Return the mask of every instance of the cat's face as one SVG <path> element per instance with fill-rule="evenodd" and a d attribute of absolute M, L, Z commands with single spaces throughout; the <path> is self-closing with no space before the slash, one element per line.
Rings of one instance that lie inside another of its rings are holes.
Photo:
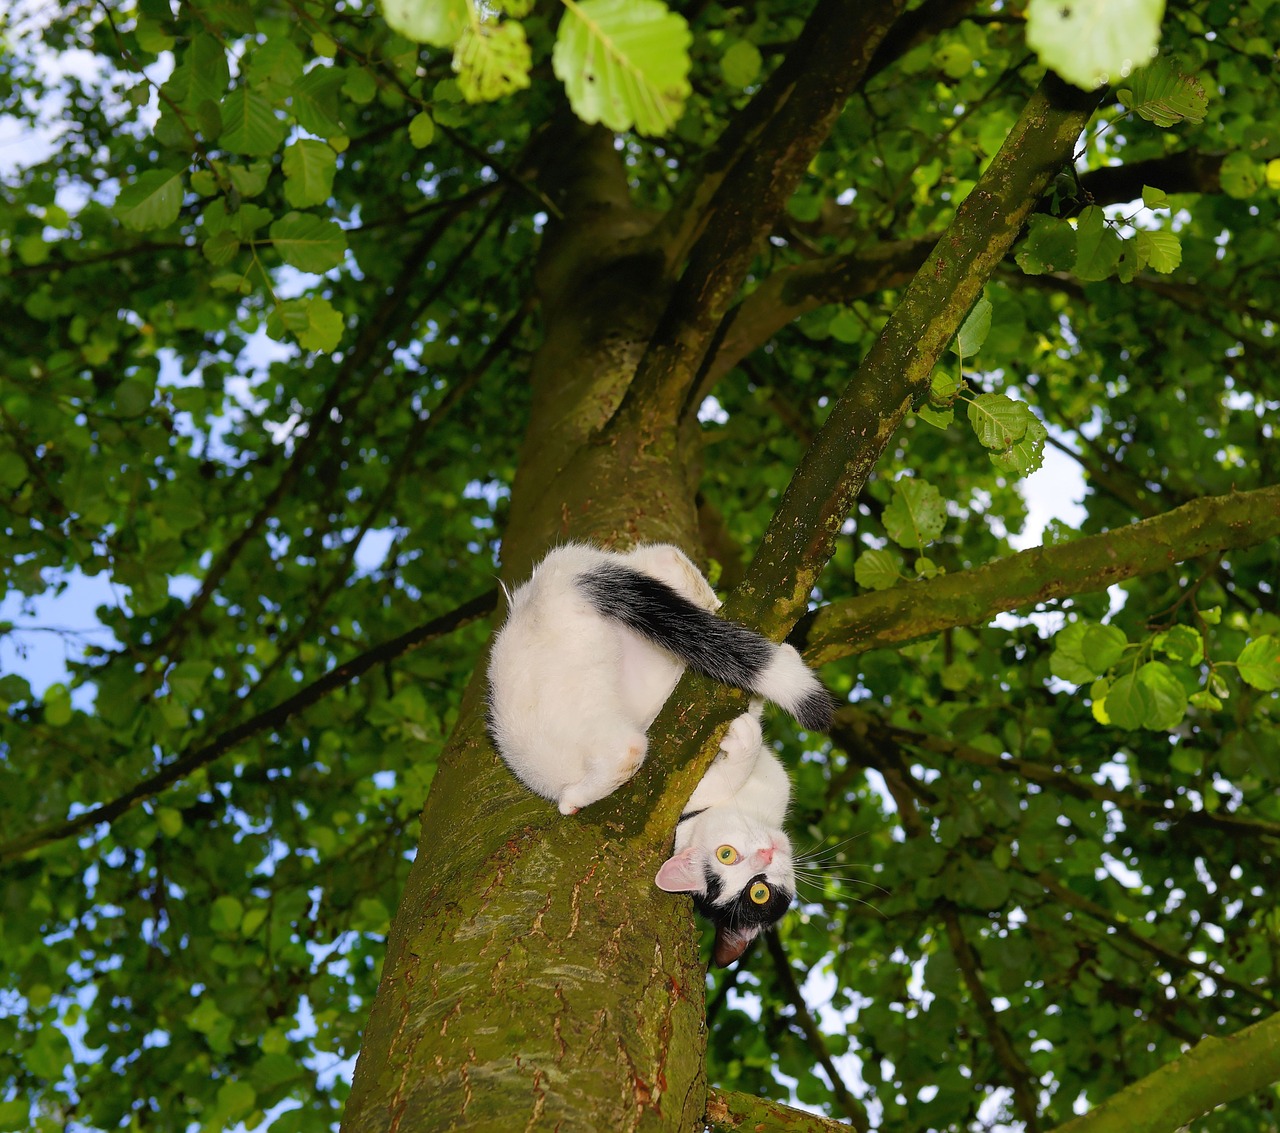
<path fill-rule="evenodd" d="M 698 911 L 717 927 L 713 958 L 717 965 L 726 966 L 740 957 L 751 940 L 778 921 L 794 899 L 795 887 L 794 859 L 788 837 L 780 830 L 742 828 L 730 831 L 721 830 L 708 842 L 698 841 L 665 862 L 655 882 L 666 891 L 691 893 Z"/>

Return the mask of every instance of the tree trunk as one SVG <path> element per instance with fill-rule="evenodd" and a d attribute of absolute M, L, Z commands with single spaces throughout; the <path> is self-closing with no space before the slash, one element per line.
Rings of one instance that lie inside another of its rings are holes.
<path fill-rule="evenodd" d="M 520 786 L 498 760 L 484 732 L 482 664 L 465 694 L 458 724 L 426 803 L 417 858 L 392 927 L 383 977 L 368 1026 L 343 1127 L 351 1133 L 469 1129 L 694 1130 L 706 1114 L 704 979 L 689 901 L 657 891 L 651 880 L 670 846 L 675 816 L 715 751 L 717 735 L 743 695 L 685 678 L 651 730 L 651 757 L 631 785 L 570 820 Z M 738 210 L 714 236 L 725 257 L 717 286 L 692 287 L 689 272 L 717 273 L 695 253 L 677 281 L 670 247 L 647 238 L 655 229 L 627 201 L 623 173 L 607 134 L 578 131 L 571 162 L 563 153 L 565 221 L 546 241 L 539 269 L 546 336 L 532 369 L 534 405 L 503 546 L 505 582 L 519 582 L 550 542 L 587 537 L 606 545 L 665 539 L 698 551 L 692 451 L 681 447 L 679 427 L 717 327 L 750 261 L 751 235 Z M 1037 94 L 915 283 L 804 461 L 730 610 L 778 639 L 799 617 L 851 500 L 1050 176 L 1067 160 L 1093 103 L 1050 87 Z M 863 35 L 864 66 L 877 41 L 847 22 L 846 35 Z M 797 178 L 810 156 L 788 150 Z M 675 752 L 698 753 L 677 769 L 670 763 Z M 666 217 L 661 237 L 683 230 Z"/>

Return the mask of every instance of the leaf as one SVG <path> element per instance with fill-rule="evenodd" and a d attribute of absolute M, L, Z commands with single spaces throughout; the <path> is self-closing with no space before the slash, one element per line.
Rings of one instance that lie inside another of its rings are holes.
<path fill-rule="evenodd" d="M 1163 662 L 1153 661 L 1142 665 L 1137 674 L 1138 679 L 1150 694 L 1150 704 L 1141 724 L 1149 730 L 1168 731 L 1177 726 L 1185 716 L 1188 702 L 1185 689 L 1168 667 Z"/>
<path fill-rule="evenodd" d="M 1182 252 L 1180 239 L 1176 233 L 1166 230 L 1153 231 L 1141 230 L 1137 234 L 1137 244 L 1140 263 L 1148 265 L 1155 271 L 1166 274 L 1175 270 L 1181 264 Z"/>
<path fill-rule="evenodd" d="M 945 502 L 938 489 L 926 481 L 913 477 L 905 477 L 893 483 L 893 498 L 882 514 L 886 532 L 893 541 L 903 548 L 921 548 L 939 536 L 946 522 Z"/>
<path fill-rule="evenodd" d="M 178 217 L 182 202 L 182 172 L 157 168 L 142 174 L 120 191 L 111 210 L 126 228 L 136 231 L 144 231 L 162 228 L 172 224 Z"/>
<path fill-rule="evenodd" d="M 1204 654 L 1201 634 L 1188 625 L 1175 625 L 1169 630 L 1156 636 L 1153 640 L 1153 648 L 1159 650 L 1175 660 L 1191 665 L 1197 665 L 1203 660 Z"/>
<path fill-rule="evenodd" d="M 418 149 L 424 148 L 431 143 L 435 135 L 435 124 L 429 112 L 423 111 L 416 115 L 409 123 L 409 136 L 411 144 Z"/>
<path fill-rule="evenodd" d="M 1030 275 L 1069 270 L 1075 263 L 1077 244 L 1077 233 L 1068 221 L 1042 215 L 1034 215 L 1029 222 L 1028 234 L 1015 257 L 1023 273 Z"/>
<path fill-rule="evenodd" d="M 1266 178 L 1264 169 L 1245 153 L 1235 152 L 1228 155 L 1223 161 L 1219 170 L 1219 178 L 1223 192 L 1234 199 L 1245 199 L 1255 194 L 1262 186 Z"/>
<path fill-rule="evenodd" d="M 269 231 L 273 245 L 288 264 L 302 271 L 322 273 L 338 266 L 343 262 L 347 248 L 345 232 L 334 222 L 315 215 L 292 211 L 271 224 Z"/>
<path fill-rule="evenodd" d="M 986 338 L 991 326 L 993 305 L 984 296 L 977 301 L 965 319 L 951 345 L 951 350 L 963 359 L 976 356 Z"/>
<path fill-rule="evenodd" d="M 1151 692 L 1145 683 L 1139 680 L 1135 673 L 1128 673 L 1116 680 L 1107 693 L 1104 706 L 1107 715 L 1115 726 L 1129 730 L 1140 729 L 1154 708 L 1154 700 Z"/>
<path fill-rule="evenodd" d="M 1162 56 L 1134 72 L 1123 89 L 1116 91 L 1121 104 L 1142 118 L 1162 128 L 1166 128 L 1184 120 L 1194 123 L 1203 122 L 1207 107 L 1207 96 L 1204 88 L 1197 78 L 1184 74 L 1172 59 Z"/>
<path fill-rule="evenodd" d="M 1083 640 L 1089 630 L 1096 627 L 1090 623 L 1078 621 L 1068 624 L 1055 635 L 1050 661 L 1050 671 L 1053 676 L 1073 684 L 1081 685 L 1099 676 L 1101 672 L 1086 661 L 1083 652 Z"/>
<path fill-rule="evenodd" d="M 1272 635 L 1264 635 L 1248 643 L 1242 651 L 1237 660 L 1238 670 L 1242 679 L 1248 684 L 1262 691 L 1273 691 L 1280 688 L 1280 639 Z"/>
<path fill-rule="evenodd" d="M 300 139 L 287 146 L 281 166 L 285 175 L 284 195 L 289 204 L 298 209 L 323 203 L 330 196 L 336 168 L 336 156 L 331 147 L 323 142 L 310 139 Z"/>
<path fill-rule="evenodd" d="M 1080 652 L 1085 663 L 1097 674 L 1104 674 L 1121 658 L 1128 644 L 1127 636 L 1117 627 L 1110 625 L 1088 625 L 1080 644 Z"/>
<path fill-rule="evenodd" d="M 1026 43 L 1038 54 L 1041 62 L 1071 83 L 1088 90 L 1124 77 L 1150 60 L 1158 45 L 1165 0 L 1030 0 L 1027 9 Z"/>
<path fill-rule="evenodd" d="M 243 907 L 240 901 L 233 896 L 223 895 L 214 900 L 210 908 L 209 926 L 216 933 L 232 932 L 238 928 L 243 915 Z"/>
<path fill-rule="evenodd" d="M 508 20 L 498 24 L 486 21 L 471 23 L 456 44 L 452 65 L 464 98 L 471 103 L 492 101 L 530 85 L 531 52 L 522 26 L 514 21 Z"/>
<path fill-rule="evenodd" d="M 938 409 L 928 405 L 921 405 L 916 409 L 916 413 L 919 418 L 936 427 L 944 430 L 949 427 L 955 417 L 953 408 Z"/>
<path fill-rule="evenodd" d="M 993 465 L 1010 475 L 1025 476 L 1038 470 L 1043 463 L 1045 443 L 1048 435 L 1046 427 L 1035 416 L 1030 415 L 1024 435 L 1003 453 L 988 453 Z"/>
<path fill-rule="evenodd" d="M 330 140 L 332 145 L 336 145 L 335 139 L 343 134 L 344 128 L 339 114 L 338 93 L 344 82 L 343 71 L 333 66 L 319 66 L 314 68 L 294 84 L 290 96 L 290 103 L 294 116 L 303 129 L 322 138 Z"/>
<path fill-rule="evenodd" d="M 736 40 L 725 52 L 720 61 L 721 74 L 728 85 L 740 90 L 752 85 L 760 75 L 763 63 L 761 53 L 755 44 L 748 40 Z"/>
<path fill-rule="evenodd" d="M 1163 190 L 1144 185 L 1142 191 L 1142 199 L 1146 208 L 1153 209 L 1168 206 L 1168 194 Z"/>
<path fill-rule="evenodd" d="M 273 338 L 280 340 L 288 334 L 292 335 L 304 349 L 330 353 L 339 344 L 345 325 L 342 314 L 324 296 L 289 300 L 278 305 L 268 319 L 267 332 Z"/>
<path fill-rule="evenodd" d="M 414 41 L 440 47 L 452 47 L 470 24 L 469 0 L 380 0 L 386 23 L 395 31 Z"/>
<path fill-rule="evenodd" d="M 286 124 L 276 116 L 269 101 L 257 91 L 242 87 L 231 92 L 221 106 L 223 130 L 219 138 L 219 144 L 230 152 L 253 156 L 274 154 L 285 136 Z"/>
<path fill-rule="evenodd" d="M 684 17 L 672 12 L 659 0 L 564 0 L 567 10 L 559 28 L 552 58 L 554 74 L 564 83 L 573 111 L 586 123 L 599 123 L 619 132 L 633 127 L 642 134 L 654 135 L 668 133 L 680 117 L 691 89 L 688 78 L 692 37 Z"/>
<path fill-rule="evenodd" d="M 1025 434 L 1032 417 L 1027 405 L 1001 394 L 981 394 L 969 401 L 967 416 L 981 444 L 987 448 L 1006 451 Z"/>
<path fill-rule="evenodd" d="M 1122 253 L 1122 242 L 1106 222 L 1102 209 L 1096 206 L 1088 206 L 1082 212 L 1077 223 L 1077 249 L 1074 273 L 1078 278 L 1088 281 L 1100 281 L 1111 275 Z"/>
<path fill-rule="evenodd" d="M 884 549 L 873 549 L 865 551 L 856 558 L 854 565 L 854 577 L 859 586 L 873 590 L 882 590 L 890 588 L 897 584 L 902 579 L 902 561 L 894 552 Z"/>

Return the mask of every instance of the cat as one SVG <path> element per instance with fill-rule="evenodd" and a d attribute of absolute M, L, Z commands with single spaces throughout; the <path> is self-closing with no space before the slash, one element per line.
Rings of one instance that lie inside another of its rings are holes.
<path fill-rule="evenodd" d="M 829 728 L 833 706 L 829 693 L 791 646 L 775 644 L 747 628 L 713 615 L 720 603 L 710 585 L 684 553 L 669 544 L 642 545 L 625 554 L 569 543 L 550 552 L 509 598 L 509 616 L 494 640 L 489 667 L 489 729 L 499 752 L 519 781 L 569 815 L 609 795 L 637 772 L 647 754 L 647 730 L 686 667 L 779 704 L 810 730 Z M 723 966 L 735 960 L 758 933 L 783 915 L 796 889 L 791 847 L 781 827 L 791 789 L 785 769 L 762 740 L 759 701 L 730 725 L 717 758 L 693 794 L 677 827 L 675 853 L 659 870 L 655 884 L 669 892 L 691 892 L 699 910 L 717 925 L 715 960 Z"/>

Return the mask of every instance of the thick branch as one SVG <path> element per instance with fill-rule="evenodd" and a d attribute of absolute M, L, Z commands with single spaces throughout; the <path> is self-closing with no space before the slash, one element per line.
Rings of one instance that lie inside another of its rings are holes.
<path fill-rule="evenodd" d="M 1280 1081 L 1280 1014 L 1276 1014 L 1230 1036 L 1206 1038 L 1186 1054 L 1119 1092 L 1090 1112 L 1058 1127 L 1053 1133 L 1173 1133 L 1220 1106 Z"/>
<path fill-rule="evenodd" d="M 1126 579 L 1165 570 L 1179 562 L 1216 552 L 1252 547 L 1280 534 L 1280 486 L 1198 500 L 1158 517 L 1065 544 L 1028 550 L 974 569 L 834 603 L 818 610 L 805 634 L 807 658 L 816 665 L 872 649 L 908 642 L 955 626 L 981 624 L 999 612 L 1102 589 Z"/>
<path fill-rule="evenodd" d="M 751 262 L 817 150 L 828 135 L 846 100 L 864 77 L 873 52 L 906 0 L 879 0 L 875 3 L 850 4 L 843 0 L 820 0 L 780 70 L 788 81 L 770 81 L 742 114 L 750 118 L 763 111 L 772 113 L 752 145 L 741 155 L 707 207 L 707 221 L 689 254 L 688 261 L 618 416 L 623 428 L 654 420 L 676 421 L 721 319 L 739 290 Z"/>
<path fill-rule="evenodd" d="M 773 1101 L 738 1092 L 711 1090 L 708 1095 L 705 1116 L 708 1125 L 714 1133 L 847 1133 L 849 1126 L 831 1119 L 801 1111 Z"/>
<path fill-rule="evenodd" d="M 47 825 L 0 845 L 0 863 L 15 859 L 34 849 L 74 835 L 101 822 L 109 822 L 141 802 L 211 762 L 251 736 L 278 726 L 336 689 L 345 686 L 371 668 L 391 660 L 488 614 L 496 607 L 497 591 L 489 591 L 446 614 L 384 643 L 335 668 L 284 701 L 223 732 L 205 744 L 186 751 L 121 796 L 93 808 L 68 821 Z"/>
<path fill-rule="evenodd" d="M 994 269 L 1013 242 L 1042 191 L 1071 154 L 1097 100 L 1049 76 L 1032 95 L 1003 146 L 966 200 L 835 406 L 796 471 L 742 584 L 729 598 L 726 615 L 754 625 L 775 639 L 784 636 L 807 606 L 808 597 L 830 555 L 848 510 L 913 402 L 924 395 L 933 366 Z M 658 800 L 644 811 L 656 844 L 668 835 L 683 805 L 716 752 L 715 735 L 745 700 L 729 689 L 711 692 L 687 674 L 660 714 L 651 733 L 656 746 L 680 736 L 682 745 L 697 744 L 698 756 L 685 766 L 671 769 L 664 760 L 650 759 L 618 799 L 623 808 L 638 791 Z"/>

